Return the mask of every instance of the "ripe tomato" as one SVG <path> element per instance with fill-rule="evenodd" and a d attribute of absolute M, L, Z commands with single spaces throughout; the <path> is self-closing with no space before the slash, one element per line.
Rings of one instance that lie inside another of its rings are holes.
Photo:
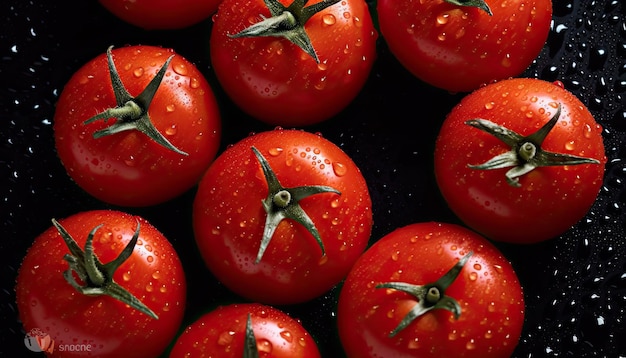
<path fill-rule="evenodd" d="M 208 18 L 217 10 L 220 0 L 180 0 L 176 1 L 160 0 L 99 0 L 100 4 L 114 15 L 126 22 L 139 27 L 150 30 L 177 29 L 188 27 Z"/>
<path fill-rule="evenodd" d="M 252 135 L 231 146 L 216 159 L 200 182 L 193 207 L 193 223 L 197 244 L 208 267 L 222 283 L 236 293 L 255 301 L 271 304 L 286 304 L 303 302 L 323 294 L 343 279 L 354 262 L 367 246 L 372 226 L 371 200 L 366 182 L 359 169 L 349 156 L 333 143 L 319 135 L 299 130 L 276 129 Z"/>
<path fill-rule="evenodd" d="M 340 339 L 348 357 L 509 357 L 518 343 L 524 320 L 524 301 L 522 289 L 512 266 L 495 246 L 480 235 L 458 225 L 434 222 L 425 222 L 407 225 L 386 235 L 370 247 L 355 264 L 348 276 L 340 293 L 337 314 Z"/>
<path fill-rule="evenodd" d="M 155 357 L 162 353 L 175 336 L 182 321 L 186 297 L 186 282 L 182 266 L 176 251 L 162 234 L 145 219 L 117 211 L 97 210 L 81 212 L 60 221 L 37 237 L 25 257 L 18 273 L 16 288 L 17 305 L 20 319 L 26 331 L 39 330 L 48 335 L 54 343 L 52 356 L 79 356 L 89 354 L 100 357 Z M 88 238 L 92 236 L 92 245 L 87 245 Z M 64 241 L 63 234 L 69 240 L 69 244 Z M 95 256 L 96 264 L 89 262 Z"/>
<path fill-rule="evenodd" d="M 227 94 L 245 112 L 269 124 L 288 126 L 305 126 L 326 120 L 344 109 L 360 91 L 367 79 L 376 56 L 376 42 L 377 36 L 366 1 L 354 0 L 324 2 L 315 0 L 302 9 L 306 2 L 294 2 L 288 6 L 287 0 L 270 0 L 271 11 L 263 0 L 246 1 L 236 0 L 226 0 L 221 3 L 215 16 L 210 42 L 212 64 L 218 79 Z M 260 30 L 265 24 L 278 21 L 281 17 L 288 17 L 280 25 Z"/>
<path fill-rule="evenodd" d="M 442 126 L 435 147 L 435 175 L 442 194 L 449 206 L 464 223 L 492 239 L 517 243 L 532 243 L 556 237 L 566 231 L 586 214 L 595 200 L 602 184 L 606 160 L 601 127 L 578 98 L 562 87 L 562 83 L 553 83 L 537 79 L 519 78 L 500 81 L 482 88 L 468 95 L 450 112 Z M 552 128 L 546 127 L 547 123 L 554 124 Z"/>
<path fill-rule="evenodd" d="M 61 93 L 54 116 L 54 133 L 58 155 L 71 178 L 88 193 L 105 202 L 122 206 L 146 206 L 160 203 L 176 197 L 195 185 L 218 152 L 221 135 L 221 120 L 215 97 L 207 81 L 194 65 L 170 49 L 150 46 L 129 46 L 112 50 L 88 62 L 73 75 Z M 114 75 L 109 76 L 109 66 L 114 67 Z M 159 80 L 159 70 L 163 71 L 163 82 Z"/>
<path fill-rule="evenodd" d="M 224 305 L 202 316 L 186 328 L 177 340 L 170 354 L 169 358 L 202 357 L 239 358 L 243 357 L 302 358 L 316 358 L 321 356 L 316 343 L 299 321 L 280 310 L 273 307 L 255 303 Z M 243 354 L 249 346 L 256 355 Z"/>
<path fill-rule="evenodd" d="M 414 75 L 427 83 L 452 92 L 467 92 L 492 81 L 516 76 L 523 72 L 537 56 L 546 42 L 552 18 L 552 2 L 548 0 L 487 0 L 489 11 L 475 6 L 461 6 L 458 1 L 438 0 L 423 1 L 419 0 L 398 1 L 392 0 L 378 0 L 377 7 L 380 30 L 390 50 L 404 67 Z"/>

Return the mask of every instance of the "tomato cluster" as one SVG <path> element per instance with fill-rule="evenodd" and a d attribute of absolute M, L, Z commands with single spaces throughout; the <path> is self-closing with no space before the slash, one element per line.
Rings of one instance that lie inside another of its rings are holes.
<path fill-rule="evenodd" d="M 95 356 L 123 356 L 320 357 L 318 345 L 301 321 L 278 308 L 308 303 L 333 290 L 338 292 L 336 329 L 345 354 L 351 357 L 398 357 L 423 356 L 510 357 L 518 344 L 525 318 L 524 290 L 514 267 L 493 242 L 534 243 L 559 237 L 586 214 L 600 192 L 606 160 L 601 128 L 584 104 L 559 82 L 517 77 L 544 47 L 553 8 L 550 0 L 474 2 L 436 1 L 378 2 L 374 17 L 364 0 L 297 2 L 225 0 L 191 12 L 141 17 L 150 9 L 139 1 L 134 9 L 105 0 L 100 2 L 123 19 L 148 30 L 187 27 L 211 16 L 210 56 L 217 83 L 208 82 L 198 67 L 171 48 L 146 45 L 112 47 L 77 70 L 60 94 L 54 118 L 54 141 L 60 162 L 76 185 L 111 209 L 83 211 L 57 221 L 34 240 L 18 272 L 16 287 L 17 308 L 26 333 L 40 328 L 50 337 L 36 340 L 39 348 L 53 356 L 81 355 L 59 347 L 86 348 Z M 434 145 L 433 177 L 450 209 L 466 227 L 446 222 L 415 222 L 374 238 L 375 204 L 362 170 L 338 144 L 306 128 L 332 118 L 348 106 L 365 86 L 377 54 L 377 41 L 385 41 L 400 63 L 420 80 L 446 91 L 467 93 L 444 119 Z M 192 245 L 207 268 L 201 273 L 186 271 L 174 245 L 143 217 L 128 214 L 135 207 L 155 207 L 191 192 L 194 200 L 179 224 L 193 227 Z M 189 275 L 204 275 L 235 294 L 242 302 L 206 307 L 206 312 L 185 322 Z M 222 143 L 223 118 L 215 94 L 218 88 L 242 111 L 275 129 L 254 132 L 232 143 Z"/>

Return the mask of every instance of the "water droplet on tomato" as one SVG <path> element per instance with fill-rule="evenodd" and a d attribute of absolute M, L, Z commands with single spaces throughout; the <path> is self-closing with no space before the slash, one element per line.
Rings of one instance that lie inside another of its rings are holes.
<path fill-rule="evenodd" d="M 271 353 L 273 349 L 273 345 L 272 344 L 269 340 L 265 339 L 261 339 L 257 340 L 257 348 L 259 352 L 267 353 L 267 354 Z"/>
<path fill-rule="evenodd" d="M 217 344 L 221 346 L 226 346 L 231 344 L 233 340 L 235 333 L 234 331 L 225 331 L 218 335 Z"/>
<path fill-rule="evenodd" d="M 86 84 L 92 77 L 93 79 L 93 76 L 84 76 L 79 79 L 79 83 L 82 85 Z"/>
<path fill-rule="evenodd" d="M 419 349 L 420 345 L 419 343 L 419 339 L 418 338 L 414 338 L 408 341 L 407 348 L 410 349 Z"/>
<path fill-rule="evenodd" d="M 125 272 L 124 272 L 122 276 L 123 281 L 127 281 L 126 282 L 130 280 L 131 276 L 129 271 Z"/>
<path fill-rule="evenodd" d="M 333 170 L 335 174 L 336 175 L 340 177 L 345 175 L 347 172 L 347 168 L 343 163 L 337 162 L 333 162 L 332 165 Z"/>
<path fill-rule="evenodd" d="M 148 292 L 152 292 L 153 290 L 153 286 L 151 281 L 150 283 L 149 283 L 145 286 L 145 290 Z"/>
<path fill-rule="evenodd" d="M 190 87 L 194 89 L 199 88 L 200 86 L 200 82 L 197 78 L 193 77 L 190 80 Z"/>
<path fill-rule="evenodd" d="M 457 331 L 455 330 L 451 331 L 448 335 L 448 339 L 451 341 L 453 341 L 457 339 L 458 337 Z"/>
<path fill-rule="evenodd" d="M 124 160 L 124 162 L 127 166 L 132 167 L 134 167 L 136 165 L 134 156 L 131 155 L 130 157 Z"/>
<path fill-rule="evenodd" d="M 360 18 L 358 16 L 354 16 L 353 18 L 353 22 L 355 26 L 355 27 L 360 28 L 363 26 L 363 23 L 362 23 Z"/>
<path fill-rule="evenodd" d="M 468 350 L 472 350 L 476 348 L 476 344 L 474 339 L 472 337 L 466 344 L 466 349 Z"/>
<path fill-rule="evenodd" d="M 152 263 L 154 261 L 154 257 L 152 255 L 148 255 L 150 256 L 147 256 L 146 260 L 148 261 L 146 262 Z"/>
<path fill-rule="evenodd" d="M 343 13 L 343 17 L 346 19 L 349 19 L 351 15 L 350 13 L 346 11 L 346 12 Z"/>
<path fill-rule="evenodd" d="M 188 73 L 189 72 L 187 66 L 183 63 L 177 63 L 179 62 L 175 63 L 173 67 L 172 67 L 174 71 L 175 72 L 180 75 L 186 76 Z"/>
<path fill-rule="evenodd" d="M 282 331 L 281 333 L 280 331 L 280 336 L 285 340 L 290 343 L 293 342 L 293 333 L 292 335 L 290 331 Z"/>
<path fill-rule="evenodd" d="M 501 61 L 501 65 L 506 68 L 510 67 L 512 63 L 510 56 L 510 54 L 506 54 L 504 58 Z"/>
<path fill-rule="evenodd" d="M 175 135 L 177 132 L 177 128 L 175 124 L 173 124 L 165 130 L 165 134 L 169 135 L 170 136 Z"/>
<path fill-rule="evenodd" d="M 332 14 L 326 14 L 322 16 L 322 21 L 324 25 L 330 26 L 335 24 L 336 23 L 336 19 L 334 15 Z"/>
<path fill-rule="evenodd" d="M 450 15 L 451 14 L 446 13 L 442 13 L 436 17 L 436 25 L 443 25 L 447 23 L 449 19 Z"/>
<path fill-rule="evenodd" d="M 144 71 L 143 67 L 138 67 L 133 71 L 133 75 L 138 78 L 142 76 L 144 72 Z"/>
<path fill-rule="evenodd" d="M 279 147 L 273 147 L 275 148 L 270 148 L 268 151 L 269 154 L 274 157 L 278 156 L 282 153 L 284 149 Z"/>
<path fill-rule="evenodd" d="M 575 149 L 575 141 L 573 140 L 568 140 L 564 145 L 565 149 L 569 151 L 571 151 Z"/>

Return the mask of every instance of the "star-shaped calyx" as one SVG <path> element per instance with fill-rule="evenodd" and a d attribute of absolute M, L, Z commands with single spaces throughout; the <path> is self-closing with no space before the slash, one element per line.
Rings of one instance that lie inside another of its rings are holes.
<path fill-rule="evenodd" d="M 284 219 L 290 219 L 304 226 L 313 236 L 317 242 L 322 252 L 322 256 L 326 255 L 323 242 L 317 229 L 312 221 L 305 211 L 300 207 L 299 200 L 315 194 L 326 193 L 330 193 L 341 194 L 338 190 L 328 186 L 315 185 L 286 188 L 281 185 L 269 163 L 255 147 L 251 147 L 252 150 L 256 156 L 262 168 L 268 187 L 268 196 L 262 200 L 263 207 L 267 215 L 265 223 L 263 235 L 258 253 L 256 259 L 256 263 L 259 263 L 272 238 L 273 235 L 280 222 Z"/>
<path fill-rule="evenodd" d="M 490 170 L 511 167 L 505 174 L 508 184 L 515 187 L 520 187 L 519 177 L 530 172 L 538 167 L 547 166 L 558 166 L 588 164 L 599 164 L 599 160 L 566 154 L 556 153 L 543 150 L 541 146 L 545 138 L 556 124 L 561 113 L 561 104 L 559 104 L 553 117 L 535 132 L 527 136 L 523 136 L 507 128 L 485 119 L 472 119 L 464 123 L 479 129 L 497 138 L 509 146 L 511 150 L 498 155 L 479 165 L 468 165 L 471 169 Z"/>
<path fill-rule="evenodd" d="M 314 15 L 322 10 L 339 2 L 339 0 L 323 0 L 315 4 L 305 7 L 308 0 L 295 0 L 287 8 L 277 0 L 265 0 L 265 3 L 272 17 L 266 18 L 262 15 L 263 20 L 248 27 L 237 34 L 229 35 L 230 38 L 247 37 L 281 37 L 286 39 L 298 46 L 309 55 L 318 63 L 321 63 L 308 36 L 304 28 L 305 23 Z"/>
<path fill-rule="evenodd" d="M 414 307 L 410 310 L 396 327 L 388 336 L 392 337 L 405 328 L 418 317 L 434 309 L 444 309 L 453 313 L 455 319 L 458 319 L 461 314 L 461 308 L 458 302 L 452 297 L 445 295 L 445 290 L 456 280 L 462 269 L 473 253 L 471 251 L 463 257 L 447 272 L 435 282 L 423 285 L 419 285 L 403 282 L 391 282 L 381 283 L 376 286 L 377 289 L 384 288 L 389 289 L 393 289 L 405 292 L 413 296 L 417 301 Z"/>
<path fill-rule="evenodd" d="M 170 56 L 147 86 L 137 97 L 133 97 L 127 90 L 123 84 L 113 61 L 112 54 L 112 46 L 107 49 L 107 53 L 108 66 L 113 90 L 116 100 L 116 107 L 109 108 L 86 120 L 83 124 L 88 124 L 101 119 L 107 122 L 111 117 L 117 120 L 108 127 L 97 131 L 92 134 L 95 139 L 128 130 L 137 130 L 143 133 L 156 142 L 166 148 L 182 155 L 188 155 L 187 153 L 178 149 L 161 134 L 155 127 L 148 114 L 148 110 L 153 99 L 161 83 L 167 69 L 174 55 Z"/>
<path fill-rule="evenodd" d="M 139 237 L 140 225 L 138 221 L 136 230 L 132 238 L 116 259 L 105 264 L 102 263 L 95 254 L 93 246 L 93 239 L 96 232 L 102 225 L 95 227 L 89 234 L 86 240 L 84 251 L 79 247 L 77 243 L 65 229 L 54 219 L 51 219 L 53 224 L 68 247 L 70 252 L 64 256 L 64 260 L 68 262 L 69 268 L 64 273 L 65 280 L 80 293 L 89 296 L 93 296 L 108 295 L 153 318 L 158 320 L 158 316 L 137 298 L 128 291 L 113 280 L 113 276 L 118 267 L 130 257 Z M 83 283 L 79 284 L 74 277 L 74 272 Z"/>

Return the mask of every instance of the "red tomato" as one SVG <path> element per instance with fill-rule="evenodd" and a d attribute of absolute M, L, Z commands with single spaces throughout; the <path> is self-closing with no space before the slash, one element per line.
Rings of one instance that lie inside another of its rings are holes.
<path fill-rule="evenodd" d="M 348 276 L 340 293 L 337 314 L 340 338 L 348 357 L 509 357 L 518 343 L 524 320 L 524 301 L 522 289 L 512 266 L 495 246 L 477 233 L 453 224 L 429 222 L 407 225 L 386 235 L 369 248 L 355 264 Z M 416 292 L 412 293 L 392 288 L 390 283 L 394 283 Z M 405 327 L 399 326 L 405 318 Z"/>
<path fill-rule="evenodd" d="M 196 24 L 203 20 L 207 19 L 217 10 L 220 0 L 179 0 L 175 1 L 163 0 L 99 0 L 102 6 L 119 18 L 126 22 L 139 27 L 150 30 L 173 29 L 181 29 Z"/>
<path fill-rule="evenodd" d="M 105 53 L 90 61 L 77 71 L 65 86 L 57 104 L 54 120 L 55 140 L 58 154 L 70 177 L 88 193 L 103 201 L 122 206 L 146 206 L 160 203 L 176 197 L 195 185 L 217 153 L 221 136 L 221 120 L 215 97 L 207 81 L 194 65 L 170 49 L 148 46 L 130 46 L 112 50 L 112 58 L 124 88 L 118 88 L 119 104 L 114 92 Z M 151 91 L 145 88 L 166 65 L 164 76 L 152 100 L 145 94 Z M 126 112 L 117 119 L 110 109 L 118 107 L 131 108 L 131 113 Z M 121 131 L 100 136 L 116 126 Z M 138 129 L 122 130 L 128 125 L 137 125 Z M 172 56 L 169 66 L 167 59 Z"/>
<path fill-rule="evenodd" d="M 193 207 L 193 222 L 197 244 L 208 267 L 222 283 L 236 293 L 253 300 L 270 304 L 286 304 L 303 302 L 323 294 L 343 279 L 354 262 L 367 246 L 372 224 L 371 200 L 366 182 L 359 169 L 349 156 L 333 143 L 319 135 L 299 130 L 276 129 L 252 135 L 231 146 L 216 159 L 200 182 Z"/>
<path fill-rule="evenodd" d="M 377 7 L 380 30 L 390 50 L 404 67 L 418 78 L 432 85 L 452 92 L 465 92 L 473 90 L 485 83 L 516 76 L 523 72 L 537 56 L 546 42 L 552 18 L 552 2 L 548 0 L 490 0 L 486 2 L 492 14 L 481 8 L 469 6 L 462 6 L 446 0 L 431 0 L 427 1 L 415 0 L 400 1 L 392 0 L 378 0 Z"/>
<path fill-rule="evenodd" d="M 302 15 L 295 2 L 287 8 L 288 0 L 271 0 L 280 15 L 284 11 L 298 17 L 293 31 L 270 36 L 233 37 L 253 25 L 257 27 L 263 18 L 270 18 L 272 14 L 263 0 L 244 1 L 238 0 L 224 0 L 216 13 L 210 41 L 212 62 L 217 78 L 230 98 L 245 112 L 269 124 L 288 126 L 305 126 L 326 120 L 344 109 L 358 94 L 366 81 L 376 56 L 376 43 L 377 35 L 366 2 L 362 0 L 346 0 L 339 3 L 329 2 L 326 8 L 308 18 L 301 18 L 305 13 L 311 15 L 308 10 L 323 3 L 319 0 L 308 3 Z M 288 40 L 285 36 L 293 36 L 294 30 L 301 42 L 310 44 L 309 53 Z"/>
<path fill-rule="evenodd" d="M 88 354 L 100 357 L 155 357 L 162 353 L 175 336 L 182 321 L 186 299 L 186 282 L 182 266 L 177 253 L 165 237 L 154 227 L 142 218 L 117 211 L 98 210 L 78 213 L 60 221 L 60 228 L 53 226 L 38 236 L 27 253 L 19 270 L 16 287 L 17 306 L 20 319 L 27 333 L 36 329 L 48 335 L 53 343 L 52 356 L 84 356 Z M 93 235 L 92 248 L 97 261 L 95 270 L 86 277 L 80 277 L 81 270 L 89 272 L 89 247 L 86 243 L 89 235 Z M 74 240 L 72 251 L 61 236 L 62 229 Z M 124 261 L 122 251 L 128 246 L 128 256 Z M 96 273 L 103 274 L 100 284 Z M 132 241 L 138 229 L 136 245 Z M 75 289 L 66 274 L 74 281 Z M 73 264 L 70 256 L 78 262 Z M 121 295 L 124 299 L 115 298 Z"/>
<path fill-rule="evenodd" d="M 556 237 L 566 231 L 586 214 L 595 200 L 602 184 L 606 160 L 601 127 L 581 101 L 559 84 L 536 79 L 519 78 L 506 80 L 484 87 L 466 96 L 449 114 L 443 124 L 436 142 L 435 155 L 435 174 L 441 192 L 450 207 L 463 222 L 491 239 L 517 243 L 532 243 Z M 497 134 L 500 138 L 486 131 L 489 125 L 504 134 Z M 545 127 L 547 123 L 556 124 L 551 128 Z"/>
<path fill-rule="evenodd" d="M 229 358 L 253 357 L 253 355 L 243 355 L 249 339 L 260 358 L 316 358 L 320 356 L 316 343 L 299 321 L 280 310 L 272 307 L 254 303 L 248 304 L 233 304 L 220 307 L 202 316 L 186 328 L 177 340 L 170 354 L 170 358 L 212 357 Z M 250 322 L 250 327 L 253 335 L 248 335 L 248 318 Z"/>

